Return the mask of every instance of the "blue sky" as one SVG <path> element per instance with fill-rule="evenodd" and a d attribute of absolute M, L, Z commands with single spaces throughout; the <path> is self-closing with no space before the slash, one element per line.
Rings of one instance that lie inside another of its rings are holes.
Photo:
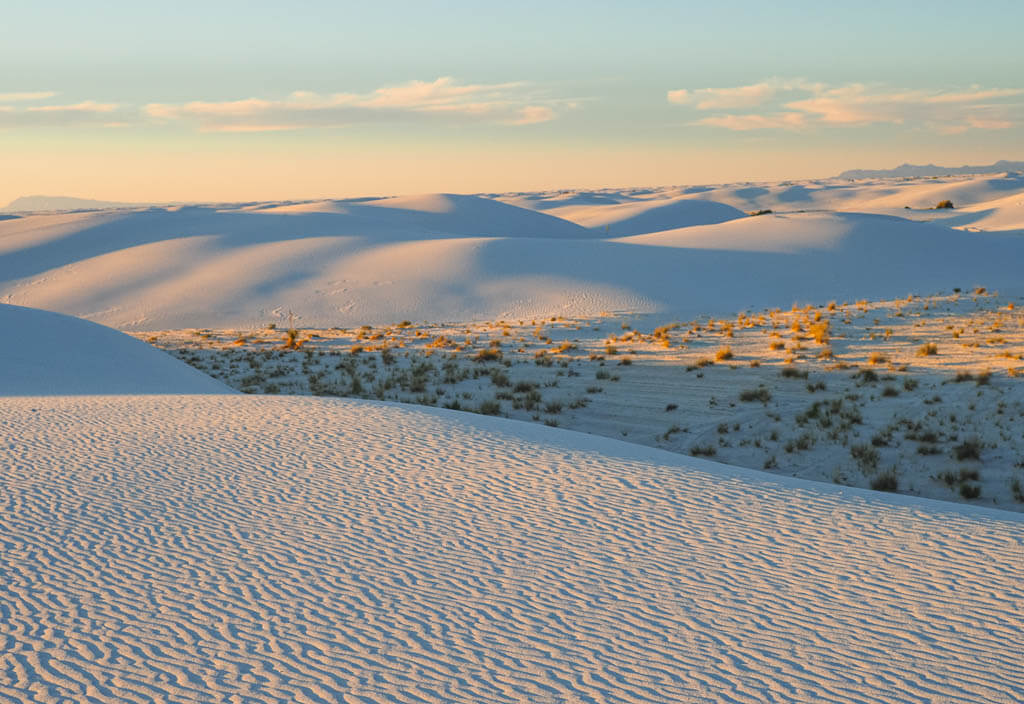
<path fill-rule="evenodd" d="M 645 2 L 477 3 L 177 2 L 6 3 L 0 37 L 0 146 L 6 165 L 0 180 L 0 202 L 32 191 L 139 200 L 286 198 L 436 190 L 475 191 L 709 182 L 826 176 L 852 167 L 883 167 L 907 161 L 955 164 L 1024 157 L 1024 2 L 908 2 Z"/>

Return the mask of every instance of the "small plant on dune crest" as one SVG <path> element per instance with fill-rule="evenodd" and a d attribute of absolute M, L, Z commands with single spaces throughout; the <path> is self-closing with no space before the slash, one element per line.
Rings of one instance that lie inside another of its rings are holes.
<path fill-rule="evenodd" d="M 304 341 L 298 339 L 299 335 L 299 330 L 291 328 L 286 331 L 286 336 L 284 339 L 284 349 L 299 349 L 303 346 Z"/>
<path fill-rule="evenodd" d="M 954 209 L 954 206 L 951 200 L 946 199 L 940 201 L 936 204 L 935 209 Z"/>

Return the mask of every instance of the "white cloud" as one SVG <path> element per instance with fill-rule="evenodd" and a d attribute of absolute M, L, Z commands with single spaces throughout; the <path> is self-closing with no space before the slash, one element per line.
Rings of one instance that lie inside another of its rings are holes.
<path fill-rule="evenodd" d="M 698 120 L 696 124 L 719 127 L 736 131 L 746 131 L 760 129 L 796 129 L 806 125 L 806 115 L 795 112 L 768 115 L 762 115 L 754 114 L 710 116 Z"/>
<path fill-rule="evenodd" d="M 112 112 L 117 108 L 117 104 L 105 103 L 99 103 L 89 100 L 75 104 L 59 105 L 33 106 L 26 108 L 26 112 L 33 112 L 56 113 L 60 112 L 85 113 L 108 113 Z"/>
<path fill-rule="evenodd" d="M 18 128 L 92 126 L 124 126 L 129 123 L 129 114 L 118 104 L 88 100 L 77 103 L 49 105 L 32 105 L 25 107 L 0 106 L 0 128 Z"/>
<path fill-rule="evenodd" d="M 431 82 L 413 81 L 380 88 L 365 94 L 348 93 L 322 94 L 306 91 L 296 91 L 284 99 L 272 100 L 256 98 L 215 102 L 197 101 L 181 104 L 152 103 L 144 107 L 145 114 L 160 121 L 195 120 L 203 131 L 254 132 L 319 127 L 337 127 L 359 122 L 411 119 L 416 116 L 484 121 L 510 125 L 525 125 L 552 120 L 558 117 L 556 107 L 570 107 L 562 101 L 548 99 L 547 104 L 537 104 L 537 98 L 523 83 L 479 84 L 460 84 L 451 77 L 441 77 Z"/>
<path fill-rule="evenodd" d="M 57 94 L 50 91 L 37 91 L 35 92 L 16 92 L 0 93 L 0 103 L 19 102 L 42 100 L 53 97 Z"/>
<path fill-rule="evenodd" d="M 946 91 L 909 90 L 895 91 L 859 83 L 853 83 L 832 87 L 799 79 L 772 78 L 759 83 L 729 88 L 678 89 L 667 92 L 669 103 L 691 106 L 697 110 L 721 110 L 730 112 L 699 119 L 692 123 L 734 130 L 770 129 L 793 129 L 817 126 L 840 127 L 857 127 L 875 124 L 887 124 L 926 128 L 945 134 L 954 134 L 973 129 L 1007 129 L 1017 124 L 1014 117 L 1024 114 L 1024 89 L 972 87 L 966 90 Z"/>
<path fill-rule="evenodd" d="M 677 104 L 692 104 L 699 110 L 712 110 L 746 108 L 758 106 L 770 101 L 780 93 L 797 90 L 814 90 L 820 86 L 801 79 L 789 79 L 771 78 L 758 83 L 740 86 L 723 88 L 704 88 L 693 90 L 681 89 L 668 91 L 667 98 L 669 102 Z"/>

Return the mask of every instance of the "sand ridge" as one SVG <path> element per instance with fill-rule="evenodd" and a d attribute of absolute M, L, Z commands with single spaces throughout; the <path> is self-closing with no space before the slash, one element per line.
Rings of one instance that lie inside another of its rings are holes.
<path fill-rule="evenodd" d="M 0 424 L 5 436 L 0 490 L 9 508 L 0 517 L 4 546 L 1 693 L 9 701 L 36 701 L 487 702 L 774 702 L 1017 701 L 1022 695 L 1019 567 L 1024 531 L 1019 515 L 779 478 L 561 430 L 443 411 L 337 399 L 208 396 L 17 398 L 0 406 Z"/>

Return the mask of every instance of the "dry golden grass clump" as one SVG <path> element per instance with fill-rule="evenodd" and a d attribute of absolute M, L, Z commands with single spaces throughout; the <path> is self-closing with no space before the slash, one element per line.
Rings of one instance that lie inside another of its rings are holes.
<path fill-rule="evenodd" d="M 830 322 L 826 320 L 825 321 L 817 322 L 809 325 L 808 330 L 814 340 L 818 344 L 826 344 L 830 338 Z"/>

